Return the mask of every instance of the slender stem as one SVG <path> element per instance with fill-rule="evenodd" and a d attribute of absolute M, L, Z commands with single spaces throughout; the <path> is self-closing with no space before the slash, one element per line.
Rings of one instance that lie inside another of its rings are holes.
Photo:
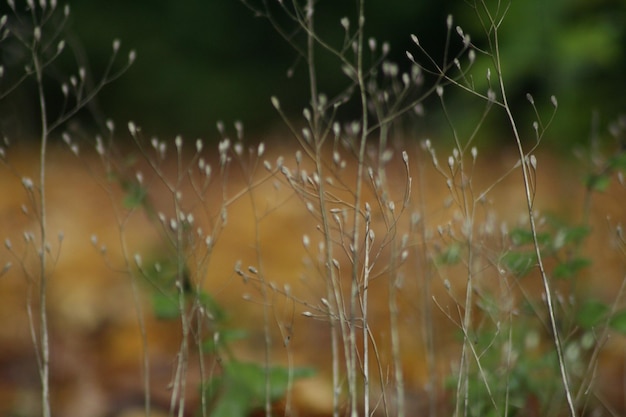
<path fill-rule="evenodd" d="M 575 417 L 577 415 L 571 389 L 558 327 L 551 286 L 545 270 L 539 243 L 533 208 L 533 195 L 528 165 L 514 117 L 508 102 L 506 92 L 502 75 L 500 53 L 498 41 L 498 31 L 494 25 L 493 37 L 494 35 L 494 51 L 495 53 L 494 62 L 498 76 L 499 84 L 499 88 L 502 95 L 502 102 L 512 129 L 517 147 L 522 168 L 523 180 L 531 230 L 537 261 L 546 298 L 546 303 L 548 310 L 554 345 L 557 354 L 562 382 L 568 404 L 570 416 Z"/>
<path fill-rule="evenodd" d="M 352 239 L 352 272 L 350 302 L 350 330 L 349 337 L 350 355 L 347 359 L 348 365 L 352 378 L 349 382 L 350 400 L 351 408 L 350 413 L 351 417 L 358 417 L 357 402 L 356 377 L 357 365 L 356 360 L 357 354 L 356 331 L 357 309 L 360 287 L 359 277 L 361 266 L 359 261 L 360 257 L 360 233 L 361 216 L 360 209 L 362 201 L 362 194 L 366 146 L 368 127 L 367 95 L 363 70 L 363 44 L 365 19 L 364 12 L 364 0 L 360 0 L 358 8 L 358 26 L 356 54 L 356 74 L 361 106 L 361 133 L 358 151 L 358 164 L 354 197 L 354 215 Z M 368 375 L 364 375 L 364 389 L 368 390 Z"/>
<path fill-rule="evenodd" d="M 136 277 L 132 274 L 130 266 L 130 253 L 124 231 L 124 224 L 128 217 L 123 221 L 118 218 L 118 225 L 120 232 L 120 244 L 130 278 L 131 282 L 131 288 L 137 321 L 141 337 L 142 359 L 142 371 L 144 394 L 144 408 L 146 417 L 149 417 L 151 412 L 151 399 L 150 376 L 149 349 L 145 319 L 141 303 L 140 291 Z"/>
<path fill-rule="evenodd" d="M 189 365 L 189 341 L 191 325 L 187 312 L 186 287 L 185 281 L 190 278 L 186 276 L 185 236 L 182 222 L 178 222 L 176 233 L 177 269 L 177 277 L 176 284 L 178 288 L 178 299 L 182 330 L 182 338 L 178 365 L 181 371 L 180 383 L 178 416 L 181 417 L 185 416 L 186 394 L 187 376 Z M 175 203 L 175 213 L 177 220 L 182 218 L 182 210 L 178 196 L 178 191 L 173 195 Z M 177 154 L 179 159 L 177 165 L 180 170 L 181 164 L 181 151 Z M 179 173 L 178 179 L 179 185 L 184 174 Z"/>
<path fill-rule="evenodd" d="M 47 143 L 49 134 L 47 114 L 46 99 L 43 84 L 43 70 L 40 59 L 38 41 L 34 40 L 31 50 L 38 92 L 41 128 L 41 139 L 39 165 L 39 208 L 40 244 L 39 253 L 40 283 L 39 294 L 40 314 L 39 333 L 41 354 L 40 373 L 40 378 L 42 386 L 42 417 L 50 417 L 51 413 L 50 404 L 49 381 L 49 337 L 47 321 L 47 271 L 46 267 L 47 257 L 47 243 L 46 188 L 45 180 L 46 176 L 46 163 Z"/>
<path fill-rule="evenodd" d="M 326 288 L 328 301 L 333 300 L 332 304 L 328 304 L 329 331 L 331 339 L 333 403 L 333 417 L 340 417 L 340 376 L 339 339 L 337 320 L 345 340 L 348 330 L 341 314 L 344 310 L 342 301 L 341 288 L 333 262 L 334 243 L 332 237 L 330 221 L 328 216 L 325 185 L 325 181 L 320 181 L 317 195 L 323 230 L 325 254 Z M 322 160 L 322 151 L 323 139 L 321 135 L 321 130 L 320 122 L 323 116 L 318 101 L 318 88 L 315 63 L 315 53 L 314 49 L 316 40 L 314 22 L 314 0 L 307 0 L 308 19 L 305 23 L 307 38 L 307 57 L 312 113 L 312 133 L 315 143 L 314 155 L 316 171 L 319 178 L 324 178 L 324 164 Z M 344 353 L 346 358 L 350 357 L 347 348 Z M 335 312 L 330 308 L 335 306 Z"/>
<path fill-rule="evenodd" d="M 321 115 L 319 111 L 316 69 L 315 68 L 315 58 L 314 15 L 315 0 L 307 0 L 307 12 L 308 18 L 305 25 L 307 29 L 307 59 L 309 66 L 309 72 L 308 70 L 311 102 L 313 117 L 313 127 L 317 132 Z"/>

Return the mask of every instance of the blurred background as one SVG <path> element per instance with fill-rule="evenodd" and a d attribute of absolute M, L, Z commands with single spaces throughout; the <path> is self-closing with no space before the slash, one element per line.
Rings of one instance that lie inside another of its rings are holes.
<path fill-rule="evenodd" d="M 232 133 L 235 120 L 244 123 L 248 138 L 257 139 L 281 138 L 285 128 L 269 98 L 277 95 L 286 114 L 302 122 L 302 109 L 310 103 L 306 69 L 291 46 L 276 32 L 272 25 L 238 0 L 69 0 L 72 12 L 62 35 L 68 46 L 62 56 L 48 67 L 44 79 L 51 117 L 59 114 L 63 99 L 60 86 L 80 66 L 87 68 L 87 84 L 97 81 L 108 64 L 114 39 L 122 41 L 116 68 L 124 67 L 129 51 L 135 50 L 138 58 L 129 70 L 108 86 L 79 114 L 61 128 L 88 135 L 106 130 L 106 119 L 113 119 L 119 128 L 119 139 L 129 138 L 124 128 L 130 119 L 141 126 L 146 137 L 155 135 L 168 140 L 178 133 L 189 139 L 219 140 L 216 123 L 223 120 Z M 552 115 L 551 95 L 558 97 L 559 109 L 543 144 L 559 151 L 586 145 L 591 137 L 603 138 L 608 147 L 617 144 L 608 132 L 608 125 L 626 111 L 626 0 L 513 0 L 500 30 L 500 49 L 509 97 L 521 131 L 533 142 L 532 123 L 536 116 L 525 95 L 531 92 L 539 112 L 546 120 Z M 408 70 L 407 49 L 421 62 L 427 62 L 409 36 L 415 33 L 424 49 L 440 63 L 446 46 L 446 18 L 450 14 L 478 46 L 485 46 L 486 38 L 469 0 L 366 0 L 366 37 L 391 44 L 389 59 L 398 63 L 402 70 Z M 30 57 L 16 40 L 5 39 L 0 42 L 0 62 L 5 73 L 0 79 L 0 136 L 22 139 L 36 138 L 40 127 L 36 85 L 32 77 L 12 91 Z M 68 163 L 68 170 L 51 170 L 58 173 L 55 192 L 68 192 L 83 201 L 74 205 L 65 197 L 58 197 L 55 207 L 87 208 L 87 212 L 68 216 L 82 232 L 91 233 L 95 217 L 103 232 L 118 233 L 101 219 L 103 202 L 95 200 L 80 181 L 86 179 Z M 61 360 L 60 367 L 71 369 L 60 378 L 99 393 L 72 375 L 86 373 L 89 381 L 103 379 L 111 373 L 99 356 L 117 348 L 90 337 L 88 343 L 99 348 L 90 350 L 65 333 L 58 333 L 72 368 Z M 10 346 L 12 354 L 0 352 L 0 368 L 17 376 L 3 387 L 13 396 L 15 379 L 32 388 L 35 372 L 29 337 L 15 320 L 6 320 L 13 333 L 25 335 L 23 345 Z M 317 0 L 316 23 L 321 37 L 331 45 L 340 46 L 343 38 L 341 19 L 349 15 L 354 27 L 356 0 Z M 459 89 L 447 88 L 444 96 L 451 116 L 463 140 L 477 124 L 485 104 Z M 425 103 L 425 116 L 413 119 L 408 131 L 417 139 L 429 137 L 436 141 L 450 141 L 452 134 L 436 96 Z M 336 59 L 319 51 L 317 76 L 321 92 L 336 92 L 348 83 Z M 479 146 L 511 144 L 511 133 L 501 110 L 494 109 L 480 133 Z M 21 181 L 12 189 L 0 187 L 10 211 L 3 211 L 7 227 L 15 228 L 23 198 Z M 122 361 L 140 348 L 127 347 L 128 333 L 109 331 L 105 322 L 105 336 L 120 343 L 120 369 L 135 371 Z M 114 304 L 102 296 L 97 290 L 76 295 L 88 308 L 104 308 L 105 318 Z M 67 248 L 69 267 L 92 269 L 91 258 Z M 487 60 L 478 60 L 474 71 L 477 90 L 485 93 Z M 289 29 L 291 23 L 278 10 L 276 0 L 249 0 L 259 7 L 266 1 L 282 26 Z M 62 305 L 80 320 L 84 314 L 65 298 Z M 164 381 L 170 377 L 171 354 L 163 355 Z M 112 381 L 110 391 L 128 396 L 126 386 Z M 12 298 L 20 307 L 7 303 L 5 310 L 11 314 L 23 307 L 22 299 Z M 340 116 L 345 122 L 356 116 L 349 105 Z M 13 16 L 5 1 L 0 0 L 0 14 Z M 452 51 L 458 50 L 460 41 L 452 28 Z M 29 23 L 29 16 L 25 13 L 9 24 Z M 616 192 L 613 206 L 618 214 L 623 204 Z M 86 282 L 81 269 L 67 277 Z M 25 11 L 25 0 L 16 0 L 18 10 Z M 73 330 L 62 319 L 56 327 Z M 84 363 L 98 363 L 97 373 Z M 71 398 L 92 400 L 81 393 Z M 74 187 L 67 184 L 67 178 L 79 183 Z M 491 5 L 497 5 L 499 0 L 485 0 Z M 0 179 L 16 179 L 5 173 Z M 25 396 L 25 403 L 38 403 Z M 130 234 L 140 239 L 145 237 L 140 233 Z M 82 190 L 78 196 L 71 193 L 76 189 Z M 623 379 L 620 366 L 617 379 Z M 138 335 L 133 326 L 129 333 Z"/>
<path fill-rule="evenodd" d="M 132 119 L 148 132 L 165 137 L 176 134 L 191 138 L 216 139 L 214 124 L 221 119 L 228 125 L 240 119 L 249 131 L 268 132 L 282 125 L 268 99 L 274 94 L 280 98 L 282 106 L 298 118 L 308 98 L 305 67 L 291 47 L 279 36 L 266 19 L 260 18 L 238 0 L 180 0 L 176 1 L 132 0 L 69 0 L 72 10 L 66 38 L 72 49 L 52 72 L 75 71 L 76 61 L 97 77 L 109 60 L 113 38 L 121 39 L 124 55 L 131 49 L 137 50 L 137 60 L 129 71 L 105 89 L 80 119 L 83 126 L 102 129 L 105 118 L 111 118 L 121 125 Z M 626 4 L 624 0 L 528 0 L 512 3 L 500 33 L 502 59 L 511 99 L 523 131 L 532 135 L 531 124 L 535 116 L 525 97 L 531 91 L 540 110 L 548 119 L 551 112 L 550 96 L 555 95 L 559 102 L 559 111 L 546 139 L 550 145 L 559 147 L 587 141 L 593 129 L 600 135 L 605 133 L 607 124 L 626 109 Z M 410 34 L 416 34 L 427 51 L 440 61 L 446 38 L 446 17 L 450 13 L 478 45 L 484 45 L 485 37 L 472 9 L 465 0 L 434 1 L 373 0 L 366 2 L 366 36 L 391 44 L 390 59 L 408 68 L 405 50 L 420 56 L 410 39 Z M 36 106 L 32 87 L 23 88 L 2 101 L 1 125 L 4 132 L 19 128 L 28 131 Z M 344 34 L 339 21 L 344 16 L 354 16 L 355 1 L 318 1 L 316 15 L 319 32 L 332 44 L 339 45 Z M 482 107 L 467 101 L 467 94 L 449 88 L 446 97 L 457 126 L 473 128 Z M 321 54 L 318 77 L 322 92 L 345 86 L 346 79 L 335 61 Z M 426 104 L 426 115 L 418 124 L 418 128 L 437 137 L 449 136 L 449 127 L 442 119 L 439 103 Z M 492 142 L 508 133 L 503 117 L 492 117 L 485 129 L 485 142 Z M 3 62 L 12 62 L 9 49 L 2 48 Z M 479 90 L 486 90 L 484 76 L 476 80 Z M 484 74 L 486 63 L 478 63 L 477 70 Z M 458 47 L 458 38 L 453 28 L 454 41 Z M 294 69 L 292 77 L 286 77 L 289 69 Z"/>

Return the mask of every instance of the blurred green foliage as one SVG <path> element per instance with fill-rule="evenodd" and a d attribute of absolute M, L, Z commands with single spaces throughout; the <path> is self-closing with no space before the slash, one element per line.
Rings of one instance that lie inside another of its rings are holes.
<path fill-rule="evenodd" d="M 305 65 L 286 41 L 280 37 L 266 20 L 257 17 L 238 0 L 159 2 L 144 0 L 94 0 L 73 3 L 74 19 L 72 30 L 82 42 L 94 69 L 106 64 L 113 37 L 120 37 L 127 48 L 138 49 L 138 58 L 131 71 L 104 92 L 99 100 L 108 115 L 116 119 L 133 119 L 145 127 L 162 134 L 183 133 L 187 136 L 207 136 L 207 131 L 212 133 L 216 120 L 224 120 L 227 124 L 241 119 L 249 129 L 272 128 L 279 120 L 270 103 L 270 95 L 279 95 L 284 108 L 293 109 L 292 114 L 299 114 L 306 104 L 309 91 Z M 407 2 L 395 0 L 391 2 L 372 1 L 367 4 L 367 12 L 372 18 L 368 26 L 369 35 L 402 47 L 395 48 L 395 58 L 403 59 L 411 29 L 435 31 L 445 19 L 445 9 L 437 2 Z M 337 44 L 343 35 L 339 19 L 355 14 L 352 2 L 325 2 L 318 3 L 317 18 L 322 36 L 330 38 Z M 317 77 L 324 92 L 343 88 L 346 80 L 339 68 L 338 62 L 320 53 L 321 68 Z M 443 40 L 438 32 L 428 44 L 440 49 Z M 294 69 L 292 78 L 286 75 L 290 69 Z"/>
<path fill-rule="evenodd" d="M 188 137 L 212 137 L 216 121 L 242 120 L 249 129 L 266 129 L 280 123 L 269 101 L 270 95 L 278 95 L 283 106 L 297 116 L 307 103 L 308 89 L 305 68 L 302 62 L 294 67 L 294 77 L 288 78 L 286 74 L 296 61 L 296 54 L 265 19 L 258 18 L 238 0 L 181 0 L 177 1 L 123 0 L 70 0 L 72 19 L 68 29 L 69 43 L 75 52 L 71 61 L 78 61 L 96 74 L 107 63 L 113 38 L 120 38 L 124 49 L 137 49 L 138 59 L 130 71 L 104 91 L 93 108 L 98 123 L 108 116 L 120 123 L 133 119 L 150 132 L 166 135 L 181 133 Z M 550 141 L 566 144 L 588 140 L 593 112 L 599 113 L 599 126 L 604 126 L 625 108 L 626 100 L 621 92 L 626 91 L 626 58 L 623 47 L 626 43 L 626 3 L 622 0 L 529 0 L 512 3 L 500 32 L 501 52 L 513 107 L 519 117 L 522 130 L 532 135 L 531 124 L 535 116 L 524 95 L 531 91 L 540 110 L 550 115 L 550 95 L 557 95 L 560 111 L 550 132 Z M 440 59 L 444 47 L 447 14 L 454 14 L 456 22 L 480 45 L 486 39 L 468 0 L 413 2 L 398 0 L 371 0 L 366 3 L 366 36 L 391 43 L 391 59 L 406 66 L 405 50 L 416 51 L 408 36 L 413 32 L 435 59 Z M 326 0 L 317 2 L 316 20 L 320 33 L 332 43 L 342 35 L 340 17 L 354 15 L 355 2 Z M 320 54 L 319 81 L 323 92 L 339 88 L 345 80 L 335 61 Z M 473 105 L 466 102 L 461 92 L 446 94 L 459 124 L 474 127 Z M 438 114 L 439 105 L 435 102 L 428 106 L 422 129 L 448 131 Z M 483 89 L 487 62 L 483 59 L 474 70 L 477 86 Z M 487 129 L 487 136 L 504 137 L 507 133 L 506 125 L 495 122 Z M 453 48 L 458 39 L 453 28 Z M 286 19 L 277 14 L 280 22 L 288 23 Z M 499 2 L 487 1 L 494 6 Z"/>
<path fill-rule="evenodd" d="M 521 117 L 522 126 L 529 132 L 535 116 L 525 97 L 526 93 L 532 93 L 540 114 L 547 118 L 551 111 L 550 95 L 558 97 L 559 107 L 557 116 L 549 134 L 552 140 L 565 147 L 571 144 L 588 140 L 591 134 L 605 134 L 607 124 L 625 109 L 626 101 L 621 93 L 626 87 L 626 56 L 624 48 L 626 37 L 626 2 L 619 0 L 531 0 L 522 2 L 512 2 L 499 32 L 501 57 L 514 112 Z M 453 12 L 467 32 L 471 33 L 474 41 L 480 44 L 485 41 L 484 30 L 466 5 L 458 4 Z M 602 132 L 591 132 L 593 112 L 599 115 L 598 123 Z M 476 68 L 478 74 L 486 74 L 486 61 L 481 61 Z M 487 88 L 484 75 L 476 79 L 482 88 Z"/>

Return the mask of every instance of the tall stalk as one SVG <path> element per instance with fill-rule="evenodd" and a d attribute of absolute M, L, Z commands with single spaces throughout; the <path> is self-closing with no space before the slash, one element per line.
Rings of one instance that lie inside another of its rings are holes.
<path fill-rule="evenodd" d="M 38 251 L 39 263 L 39 331 L 38 360 L 40 379 L 42 387 L 42 416 L 47 417 L 51 416 L 50 401 L 49 372 L 49 339 L 47 319 L 47 296 L 48 272 L 46 267 L 47 257 L 47 222 L 46 189 L 45 181 L 46 177 L 46 155 L 49 135 L 47 114 L 46 97 L 43 87 L 43 71 L 39 54 L 39 38 L 41 29 L 35 28 L 35 34 L 39 32 L 39 36 L 35 35 L 31 49 L 37 87 L 39 105 L 41 129 L 39 160 L 39 205 L 38 209 L 39 217 L 40 246 Z"/>
<path fill-rule="evenodd" d="M 6 98 L 27 80 L 32 77 L 36 87 L 37 110 L 39 111 L 39 141 L 38 174 L 36 184 L 29 178 L 23 177 L 22 182 L 31 200 L 32 208 L 35 214 L 39 233 L 39 241 L 35 243 L 37 256 L 36 274 L 27 270 L 24 259 L 20 259 L 20 264 L 29 281 L 29 293 L 27 301 L 27 310 L 30 334 L 35 350 L 41 389 L 41 405 L 43 417 L 51 417 L 50 356 L 50 334 L 48 320 L 48 302 L 47 298 L 53 265 L 47 264 L 58 261 L 58 255 L 50 257 L 51 247 L 49 241 L 47 195 L 47 154 L 51 134 L 90 102 L 104 86 L 121 75 L 134 62 L 134 52 L 130 53 L 128 64 L 117 72 L 112 73 L 113 64 L 119 45 L 119 41 L 114 42 L 114 49 L 112 57 L 101 79 L 91 88 L 86 88 L 86 71 L 79 67 L 77 76 L 69 76 L 69 83 L 62 83 L 61 88 L 65 101 L 61 110 L 49 117 L 49 101 L 47 90 L 43 85 L 47 67 L 58 58 L 65 48 L 65 41 L 61 38 L 71 10 L 67 5 L 57 14 L 57 1 L 42 0 L 36 3 L 32 0 L 26 0 L 25 5 L 27 19 L 12 0 L 7 3 L 13 15 L 10 20 L 6 15 L 2 19 L 3 32 L 2 41 L 6 41 L 11 36 L 27 53 L 27 61 L 23 67 L 23 72 L 10 87 L 0 92 L 0 99 Z M 37 304 L 39 309 L 37 318 L 33 312 L 31 292 L 34 284 L 38 286 Z M 59 243 L 62 243 L 63 234 L 59 233 Z M 2 66 L 2 75 L 8 69 Z M 66 105 L 72 100 L 71 106 Z"/>
<path fill-rule="evenodd" d="M 530 225 L 537 262 L 545 295 L 545 300 L 549 316 L 550 328 L 558 360 L 560 374 L 571 417 L 576 417 L 576 411 L 565 360 L 554 304 L 554 295 L 547 275 L 542 257 L 541 248 L 539 241 L 533 204 L 534 200 L 529 170 L 529 161 L 523 147 L 518 129 L 508 101 L 502 73 L 502 68 L 498 36 L 498 30 L 502 19 L 493 16 L 483 1 L 482 5 L 489 22 L 489 27 L 493 36 L 493 44 L 490 39 L 493 55 L 493 60 L 498 77 L 499 87 L 503 106 L 513 133 L 521 164 L 524 188 Z M 556 108 L 556 101 L 553 97 L 553 103 Z"/>
<path fill-rule="evenodd" d="M 352 248 L 352 272 L 350 302 L 350 325 L 349 342 L 351 354 L 348 360 L 348 366 L 351 370 L 350 392 L 351 398 L 351 417 L 358 417 L 357 402 L 357 389 L 356 373 L 358 366 L 356 361 L 358 353 L 356 338 L 357 310 L 360 294 L 360 285 L 366 288 L 368 284 L 360 279 L 360 271 L 363 266 L 360 260 L 360 238 L 362 195 L 366 144 L 369 127 L 368 122 L 368 102 L 365 83 L 365 77 L 363 65 L 363 45 L 365 20 L 364 9 L 364 0 L 359 0 L 357 16 L 358 20 L 358 25 L 356 47 L 356 59 L 355 70 L 361 108 L 360 133 L 360 141 L 358 146 L 357 167 L 357 174 L 354 194 L 353 231 L 351 240 Z M 364 397 L 368 398 L 369 384 L 369 375 L 364 367 L 363 378 Z M 363 365 L 368 363 L 367 350 L 364 349 Z M 369 404 L 364 403 L 364 415 L 369 415 Z M 366 328 L 369 324 L 363 320 L 362 326 Z M 368 339 L 364 338 L 363 344 L 367 345 Z"/>
<path fill-rule="evenodd" d="M 341 288 L 338 282 L 337 272 L 333 264 L 334 244 L 328 212 L 329 208 L 326 199 L 325 181 L 320 181 L 317 194 L 321 223 L 323 229 L 325 257 L 325 283 L 327 300 L 333 300 L 334 311 L 331 307 L 328 303 L 328 313 L 330 340 L 331 346 L 332 367 L 333 411 L 333 417 L 340 417 L 340 386 L 341 380 L 339 350 L 339 334 L 338 323 L 343 335 L 347 334 L 344 322 L 340 313 L 343 309 L 342 304 Z M 307 32 L 307 62 L 312 114 L 311 127 L 314 144 L 313 150 L 315 169 L 319 178 L 324 178 L 325 174 L 324 164 L 322 159 L 324 140 L 321 123 L 323 116 L 320 109 L 316 71 L 315 52 L 315 0 L 307 0 L 308 18 L 306 22 Z M 347 348 L 345 354 L 346 359 L 348 355 Z"/>

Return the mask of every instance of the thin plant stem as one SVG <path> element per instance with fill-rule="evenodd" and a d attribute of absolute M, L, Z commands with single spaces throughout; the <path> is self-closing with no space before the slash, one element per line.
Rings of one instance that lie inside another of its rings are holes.
<path fill-rule="evenodd" d="M 325 182 L 320 180 L 317 195 L 324 239 L 325 259 L 325 275 L 327 296 L 328 300 L 334 300 L 333 304 L 328 304 L 329 329 L 331 342 L 333 402 L 333 417 L 340 417 L 340 361 L 338 344 L 339 340 L 337 325 L 337 320 L 343 335 L 343 340 L 346 340 L 348 330 L 345 325 L 346 323 L 339 314 L 343 311 L 341 289 L 333 261 L 334 243 L 332 237 L 330 221 L 328 217 L 328 207 L 326 196 Z M 321 128 L 320 123 L 322 116 L 318 101 L 317 82 L 315 60 L 315 32 L 314 19 L 315 13 L 314 0 L 307 0 L 308 18 L 304 23 L 307 36 L 307 59 L 312 112 L 313 117 L 312 124 L 312 134 L 315 141 L 314 158 L 316 171 L 319 178 L 324 178 L 325 174 L 322 156 L 323 139 L 320 135 Z M 344 353 L 346 359 L 350 356 L 347 346 Z M 337 311 L 333 311 L 331 306 L 335 306 Z"/>
<path fill-rule="evenodd" d="M 39 268 L 39 304 L 40 308 L 39 323 L 39 345 L 41 361 L 39 365 L 40 379 L 42 387 L 42 417 L 51 417 L 49 377 L 49 337 L 47 319 L 47 288 L 48 272 L 46 266 L 48 249 L 46 244 L 47 234 L 46 179 L 46 157 L 49 133 L 48 126 L 46 98 L 43 85 L 43 71 L 39 55 L 38 39 L 34 39 L 31 47 L 32 59 L 34 64 L 39 103 L 41 130 L 41 138 L 39 162 L 39 225 L 40 229 Z"/>
<path fill-rule="evenodd" d="M 531 231 L 538 266 L 546 298 L 546 305 L 548 310 L 550 326 L 554 345 L 557 355 L 562 383 L 571 417 L 576 417 L 577 415 L 569 379 L 561 340 L 557 322 L 556 311 L 554 306 L 553 295 L 549 279 L 545 270 L 535 220 L 535 216 L 533 206 L 533 192 L 531 188 L 531 182 L 528 163 L 522 144 L 515 120 L 508 102 L 506 91 L 503 80 L 498 36 L 498 28 L 493 19 L 485 4 L 483 3 L 484 8 L 491 21 L 491 28 L 493 28 L 493 41 L 494 63 L 498 77 L 500 94 L 501 93 L 503 106 L 510 124 L 515 140 L 522 168 L 523 181 L 528 212 Z"/>
<path fill-rule="evenodd" d="M 354 194 L 354 208 L 353 230 L 351 239 L 352 249 L 352 270 L 350 300 L 350 328 L 349 337 L 350 355 L 347 359 L 349 371 L 349 385 L 351 408 L 350 413 L 351 417 L 358 417 L 357 401 L 356 378 L 357 365 L 356 361 L 357 353 L 356 332 L 357 306 L 360 289 L 360 236 L 361 216 L 360 209 L 362 201 L 362 193 L 365 164 L 365 155 L 368 127 L 368 115 L 366 87 L 363 71 L 363 44 L 365 17 L 364 12 L 364 0 L 360 0 L 358 6 L 358 27 L 356 47 L 356 74 L 361 106 L 361 114 L 360 139 L 358 147 L 356 184 Z M 368 381 L 369 375 L 364 374 L 364 392 L 369 389 Z M 361 325 L 366 326 L 367 322 Z"/>

